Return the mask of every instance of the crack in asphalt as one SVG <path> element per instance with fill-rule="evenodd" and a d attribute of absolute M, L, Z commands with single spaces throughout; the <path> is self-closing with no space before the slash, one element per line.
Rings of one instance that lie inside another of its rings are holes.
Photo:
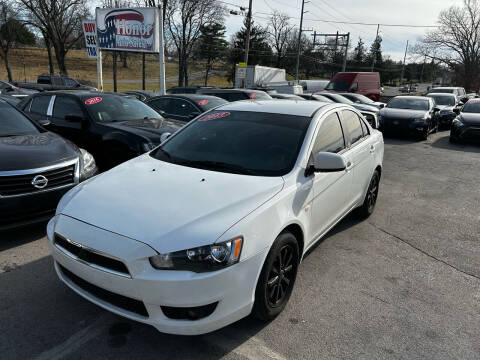
<path fill-rule="evenodd" d="M 428 253 L 404 239 L 384 229 L 373 223 L 369 222 L 367 223 L 369 224 L 378 230 L 398 240 L 425 255 L 434 260 L 444 264 L 453 269 L 463 274 L 474 278 L 480 281 L 480 277 L 476 275 L 460 269 L 453 265 Z"/>

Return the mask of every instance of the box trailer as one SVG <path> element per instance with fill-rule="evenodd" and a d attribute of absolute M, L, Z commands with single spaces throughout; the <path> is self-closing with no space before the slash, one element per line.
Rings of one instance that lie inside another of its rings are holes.
<path fill-rule="evenodd" d="M 245 87 L 248 88 L 261 87 L 273 82 L 286 82 L 286 73 L 285 69 L 281 69 L 262 66 L 256 65 L 244 67 L 239 67 L 237 64 L 235 75 L 235 82 L 234 86 L 237 88 L 241 88 Z"/>

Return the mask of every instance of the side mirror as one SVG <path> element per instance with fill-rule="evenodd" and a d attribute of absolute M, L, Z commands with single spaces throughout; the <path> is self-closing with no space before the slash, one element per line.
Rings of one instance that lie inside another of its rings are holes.
<path fill-rule="evenodd" d="M 382 109 L 387 105 L 385 104 L 383 104 L 383 103 L 379 105 L 379 108 Z"/>
<path fill-rule="evenodd" d="M 193 119 L 200 115 L 202 113 L 196 112 L 192 112 L 194 113 L 190 113 L 189 116 L 190 119 Z"/>
<path fill-rule="evenodd" d="M 66 116 L 65 114 L 64 120 L 68 122 L 76 122 L 80 123 L 84 120 L 83 117 L 76 115 L 71 114 L 67 114 Z"/>
<path fill-rule="evenodd" d="M 339 155 L 334 153 L 323 152 L 319 152 L 314 155 L 314 161 L 313 168 L 314 172 L 338 172 L 342 171 L 346 169 L 346 165 L 343 157 Z"/>
<path fill-rule="evenodd" d="M 463 103 L 464 103 L 468 102 L 469 98 L 467 97 L 463 97 L 459 100 Z"/>
<path fill-rule="evenodd" d="M 160 137 L 160 142 L 162 143 L 168 139 L 172 134 L 168 132 L 164 132 L 166 133 L 162 133 Z"/>
<path fill-rule="evenodd" d="M 461 110 L 461 108 L 459 107 L 455 107 L 453 110 L 454 113 L 458 115 L 460 114 Z"/>
<path fill-rule="evenodd" d="M 440 108 L 436 107 L 434 107 L 433 109 L 433 113 L 434 111 L 435 113 L 440 111 Z"/>
<path fill-rule="evenodd" d="M 46 119 L 40 119 L 42 120 L 38 120 L 39 125 L 43 126 L 41 127 L 46 127 L 50 125 L 51 124 L 50 120 Z"/>

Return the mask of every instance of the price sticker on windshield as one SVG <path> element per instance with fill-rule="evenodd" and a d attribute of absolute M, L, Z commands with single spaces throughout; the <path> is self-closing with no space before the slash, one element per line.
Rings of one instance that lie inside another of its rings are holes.
<path fill-rule="evenodd" d="M 220 113 L 209 114 L 200 118 L 199 121 L 203 121 L 214 120 L 226 117 L 227 117 L 231 114 L 228 112 L 218 112 Z"/>
<path fill-rule="evenodd" d="M 88 105 L 92 105 L 98 103 L 102 101 L 102 97 L 93 97 L 95 98 L 90 98 L 85 101 L 85 104 Z"/>
<path fill-rule="evenodd" d="M 205 99 L 206 100 L 202 100 L 198 102 L 198 105 L 203 106 L 207 105 L 209 101 Z"/>

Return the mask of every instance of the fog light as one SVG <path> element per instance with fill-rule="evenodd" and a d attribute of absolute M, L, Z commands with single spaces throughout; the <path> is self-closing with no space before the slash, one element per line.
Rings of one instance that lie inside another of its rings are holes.
<path fill-rule="evenodd" d="M 161 306 L 162 311 L 166 317 L 173 319 L 179 320 L 183 319 L 184 320 L 196 320 L 207 317 L 213 313 L 219 303 L 217 302 L 206 305 L 195 307 L 181 307 Z"/>

